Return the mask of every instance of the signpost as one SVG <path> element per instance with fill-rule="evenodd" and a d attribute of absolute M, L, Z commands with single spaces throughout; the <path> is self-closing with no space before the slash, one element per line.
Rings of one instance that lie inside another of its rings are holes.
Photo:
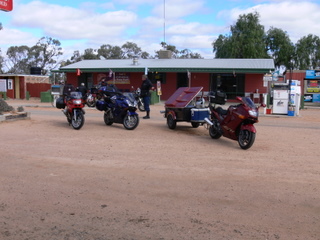
<path fill-rule="evenodd" d="M 12 11 L 13 7 L 13 0 L 0 0 L 0 10 L 5 11 Z"/>

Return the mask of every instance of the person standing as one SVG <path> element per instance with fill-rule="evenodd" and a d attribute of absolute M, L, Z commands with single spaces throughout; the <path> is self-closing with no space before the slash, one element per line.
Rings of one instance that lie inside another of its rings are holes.
<path fill-rule="evenodd" d="M 140 97 L 143 98 L 144 107 L 146 111 L 146 116 L 143 117 L 143 119 L 150 119 L 150 102 L 151 96 L 150 91 L 153 87 L 152 83 L 151 82 L 148 78 L 147 75 L 142 75 L 142 80 Z"/>

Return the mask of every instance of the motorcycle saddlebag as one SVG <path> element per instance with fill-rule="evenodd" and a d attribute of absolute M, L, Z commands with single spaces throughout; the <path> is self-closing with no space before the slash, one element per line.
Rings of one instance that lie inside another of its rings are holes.
<path fill-rule="evenodd" d="M 96 109 L 98 109 L 100 111 L 104 111 L 106 109 L 106 105 L 107 105 L 105 101 L 101 100 L 98 100 L 96 103 Z"/>
<path fill-rule="evenodd" d="M 56 101 L 56 108 L 60 109 L 64 109 L 65 107 L 65 105 L 63 97 L 59 97 Z"/>
<path fill-rule="evenodd" d="M 210 100 L 210 103 L 221 104 L 221 105 L 225 104 L 227 100 L 227 96 L 226 93 L 220 91 L 216 91 L 214 92 L 209 92 L 209 95 L 208 96 Z"/>

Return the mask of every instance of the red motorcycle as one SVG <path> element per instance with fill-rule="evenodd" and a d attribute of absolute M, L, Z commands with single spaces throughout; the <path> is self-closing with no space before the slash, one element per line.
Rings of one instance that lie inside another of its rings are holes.
<path fill-rule="evenodd" d="M 69 125 L 71 124 L 74 129 L 79 130 L 84 124 L 85 120 L 84 115 L 85 113 L 83 109 L 84 105 L 84 100 L 83 100 L 81 92 L 70 92 L 70 95 L 65 95 L 64 99 L 63 97 L 58 98 L 56 102 L 56 107 L 60 109 L 64 108 L 63 113 L 66 115 Z"/>
<path fill-rule="evenodd" d="M 205 121 L 210 125 L 209 130 L 210 137 L 214 139 L 218 139 L 222 136 L 238 141 L 239 145 L 242 149 L 249 149 L 254 143 L 256 134 L 256 130 L 253 124 L 258 122 L 258 116 L 259 114 L 258 109 L 249 97 L 235 97 L 241 104 L 229 106 L 227 110 L 214 106 L 218 104 L 224 105 L 226 101 L 226 94 L 222 92 L 217 92 L 213 93 L 211 92 L 208 96 L 210 100 L 209 108 L 211 113 L 210 115 L 210 119 L 206 118 Z"/>

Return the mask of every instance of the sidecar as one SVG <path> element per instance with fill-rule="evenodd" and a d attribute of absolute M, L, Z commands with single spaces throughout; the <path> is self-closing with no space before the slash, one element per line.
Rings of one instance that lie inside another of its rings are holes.
<path fill-rule="evenodd" d="M 161 113 L 164 113 L 164 116 L 167 120 L 167 124 L 170 129 L 175 129 L 177 122 L 191 122 L 192 127 L 196 128 L 205 123 L 204 119 L 209 117 L 210 112 L 209 108 L 205 106 L 205 101 L 203 97 L 203 93 L 201 93 L 203 87 L 179 87 L 175 92 L 165 103 L 165 111 L 161 111 Z"/>

